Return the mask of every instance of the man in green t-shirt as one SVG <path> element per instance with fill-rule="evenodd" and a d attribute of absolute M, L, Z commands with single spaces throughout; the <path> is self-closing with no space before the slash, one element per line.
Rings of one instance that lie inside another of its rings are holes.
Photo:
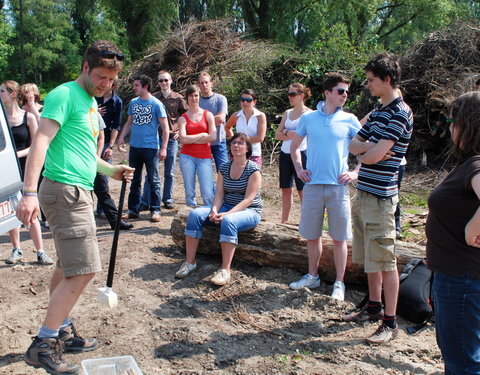
<path fill-rule="evenodd" d="M 31 224 L 38 214 L 40 201 L 52 231 L 58 259 L 50 285 L 50 299 L 44 323 L 23 358 L 30 365 L 43 368 L 52 374 L 78 374 L 79 366 L 62 362 L 60 355 L 62 351 L 75 352 L 91 351 L 98 347 L 97 339 L 83 338 L 78 335 L 69 318 L 69 314 L 84 289 L 101 267 L 93 210 L 92 192 L 94 179 L 97 171 L 118 180 L 131 180 L 134 170 L 127 166 L 113 166 L 96 156 L 97 140 L 99 129 L 97 104 L 93 96 L 102 96 L 111 86 L 123 66 L 124 55 L 109 41 L 96 41 L 86 50 L 82 64 L 81 75 L 74 81 L 59 86 L 49 93 L 46 99 L 38 130 L 32 143 L 26 166 L 24 192 L 17 211 L 18 218 L 26 225 Z M 44 178 L 37 196 L 36 188 L 41 169 L 45 163 Z"/>

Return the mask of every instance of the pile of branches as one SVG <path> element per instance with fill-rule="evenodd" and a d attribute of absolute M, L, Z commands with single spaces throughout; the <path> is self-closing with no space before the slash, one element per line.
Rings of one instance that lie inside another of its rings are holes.
<path fill-rule="evenodd" d="M 229 20 L 216 20 L 201 22 L 190 22 L 179 26 L 149 50 L 145 57 L 133 63 L 120 83 L 118 93 L 127 104 L 134 95 L 131 82 L 132 76 L 139 73 L 148 75 L 154 82 L 153 92 L 159 91 L 156 80 L 159 70 L 166 70 L 171 72 L 173 80 L 172 89 L 183 94 L 185 89 L 189 84 L 196 83 L 198 75 L 201 71 L 206 71 L 212 76 L 214 83 L 214 91 L 225 95 L 228 101 L 230 114 L 240 109 L 239 97 L 242 90 L 248 88 L 254 89 L 258 96 L 257 107 L 266 113 L 269 125 L 280 122 L 280 116 L 288 106 L 286 91 L 289 84 L 308 79 L 296 69 L 303 60 L 287 47 L 262 40 L 254 40 L 248 35 L 235 32 L 233 22 Z M 263 143 L 266 152 L 273 155 L 278 145 L 273 138 L 274 126 L 270 126 L 267 132 L 267 140 Z"/>
<path fill-rule="evenodd" d="M 401 59 L 402 73 L 402 90 L 406 101 L 411 107 L 415 115 L 414 134 L 409 151 L 410 157 L 428 157 L 429 164 L 434 165 L 444 163 L 449 142 L 448 124 L 445 123 L 448 116 L 448 106 L 452 99 L 465 92 L 476 89 L 476 84 L 480 77 L 480 29 L 466 24 L 460 24 L 447 30 L 434 32 L 408 50 Z"/>
<path fill-rule="evenodd" d="M 133 64 L 120 84 L 120 93 L 127 99 L 133 95 L 130 85 L 132 75 L 140 73 L 150 76 L 155 81 L 159 70 L 166 70 L 171 72 L 173 77 L 173 90 L 183 92 L 188 85 L 196 82 L 198 74 L 202 71 L 206 71 L 214 77 L 216 90 L 220 92 L 224 89 L 228 92 L 221 92 L 228 97 L 229 83 L 238 76 L 251 76 L 248 83 L 254 83 L 262 88 L 266 83 L 262 79 L 258 81 L 256 75 L 268 66 L 284 52 L 280 47 L 271 43 L 251 39 L 246 35 L 235 32 L 232 20 L 215 20 L 202 22 L 191 22 L 180 25 L 163 40 L 150 48 L 146 56 Z M 160 89 L 156 86 L 153 91 Z"/>

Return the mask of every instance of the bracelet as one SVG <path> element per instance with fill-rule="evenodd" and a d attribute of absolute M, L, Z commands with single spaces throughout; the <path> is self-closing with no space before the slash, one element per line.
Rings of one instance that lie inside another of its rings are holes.
<path fill-rule="evenodd" d="M 107 145 L 107 149 L 113 149 L 113 146 L 109 145 L 108 147 Z"/>
<path fill-rule="evenodd" d="M 35 196 L 35 197 L 39 195 L 35 192 L 23 192 L 23 194 L 21 195 L 26 196 Z"/>
<path fill-rule="evenodd" d="M 28 190 L 24 189 L 23 192 L 26 193 L 33 193 L 37 194 L 37 190 Z"/>

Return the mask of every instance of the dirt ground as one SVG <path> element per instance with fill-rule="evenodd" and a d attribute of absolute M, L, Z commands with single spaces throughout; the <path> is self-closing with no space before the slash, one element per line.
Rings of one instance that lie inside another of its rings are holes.
<path fill-rule="evenodd" d="M 401 331 L 395 340 L 383 346 L 371 346 L 363 339 L 376 329 L 377 323 L 356 324 L 341 322 L 338 318 L 363 297 L 366 288 L 347 284 L 346 302 L 330 299 L 331 284 L 324 283 L 316 290 L 289 291 L 288 284 L 302 276 L 298 271 L 252 265 L 238 260 L 233 261 L 232 283 L 220 288 L 211 285 L 207 279 L 220 265 L 220 257 L 198 256 L 198 271 L 185 280 L 175 280 L 174 274 L 183 260 L 183 250 L 175 246 L 169 234 L 171 221 L 178 209 L 183 208 L 184 196 L 181 175 L 178 170 L 175 192 L 175 210 L 162 210 L 162 222 L 151 224 L 146 213 L 134 221 L 135 229 L 121 234 L 113 289 L 119 295 L 119 306 L 113 309 L 98 304 L 96 296 L 97 289 L 105 284 L 113 232 L 104 220 L 98 219 L 98 236 L 104 267 L 85 291 L 71 315 L 81 334 L 96 337 L 101 345 L 95 352 L 65 356 L 68 361 L 79 364 L 83 359 L 128 355 L 133 356 L 145 374 L 441 374 L 443 366 L 441 356 L 435 341 L 435 330 L 431 325 L 412 337 L 404 329 L 411 324 L 400 318 Z M 25 262 L 15 266 L 0 264 L 0 374 L 44 374 L 45 370 L 38 370 L 26 365 L 21 357 L 44 319 L 48 298 L 48 284 L 54 266 L 39 266 L 34 262 L 33 243 L 23 228 L 22 245 L 25 251 Z M 276 179 L 276 167 L 264 168 L 265 218 L 271 221 L 280 221 L 280 195 Z M 11 250 L 8 235 L 0 235 L 0 259 L 6 259 Z M 53 257 L 55 253 L 50 230 L 44 229 L 44 248 Z M 114 199 L 118 199 L 119 183 L 110 182 Z M 295 207 L 290 223 L 298 223 L 298 207 Z"/>

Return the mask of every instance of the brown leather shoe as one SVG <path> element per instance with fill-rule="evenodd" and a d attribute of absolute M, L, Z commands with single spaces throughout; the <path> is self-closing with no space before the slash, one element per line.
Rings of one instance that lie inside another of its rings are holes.
<path fill-rule="evenodd" d="M 126 211 L 128 212 L 123 213 L 121 218 L 124 219 L 138 219 L 139 217 L 139 215 L 131 212 L 130 211 Z"/>
<path fill-rule="evenodd" d="M 32 343 L 24 356 L 24 359 L 26 363 L 36 368 L 43 368 L 50 374 L 69 375 L 78 374 L 80 369 L 79 365 L 69 364 L 64 362 L 61 357 L 63 350 L 62 343 L 56 338 L 41 338 L 35 337 Z"/>
<path fill-rule="evenodd" d="M 341 320 L 348 322 L 358 322 L 373 321 L 377 321 L 383 319 L 384 313 L 383 308 L 379 313 L 375 314 L 369 314 L 367 309 L 369 304 L 365 304 L 360 310 L 355 310 L 348 313 L 342 316 Z"/>
<path fill-rule="evenodd" d="M 63 343 L 65 352 L 86 352 L 95 350 L 99 346 L 98 341 L 94 338 L 82 338 L 77 332 L 72 323 L 70 325 L 60 330 L 58 338 Z"/>

